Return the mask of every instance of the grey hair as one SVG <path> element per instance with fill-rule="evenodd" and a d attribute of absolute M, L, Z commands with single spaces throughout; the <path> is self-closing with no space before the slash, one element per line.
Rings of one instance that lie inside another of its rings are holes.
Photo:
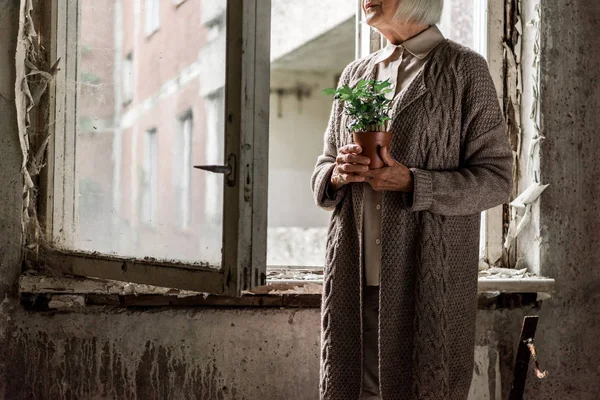
<path fill-rule="evenodd" d="M 418 23 L 426 25 L 433 25 L 439 23 L 441 19 L 443 8 L 443 0 L 400 0 L 398 8 L 396 12 L 395 18 L 412 23 Z"/>

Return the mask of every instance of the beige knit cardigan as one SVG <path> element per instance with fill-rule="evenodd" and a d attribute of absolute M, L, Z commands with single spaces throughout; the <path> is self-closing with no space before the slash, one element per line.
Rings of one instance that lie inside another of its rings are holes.
<path fill-rule="evenodd" d="M 473 369 L 480 216 L 480 212 L 507 201 L 512 187 L 512 155 L 498 98 L 485 60 L 475 52 L 447 39 L 435 48 L 430 59 L 404 92 L 394 99 L 391 115 L 393 119 L 390 129 L 393 135 L 390 150 L 395 159 L 412 169 L 414 176 L 414 192 L 410 194 L 390 191 L 382 194 L 382 249 L 379 334 L 380 346 L 380 386 L 382 399 L 463 400 L 467 398 Z M 361 325 L 363 198 L 363 184 L 345 185 L 332 200 L 326 196 L 326 188 L 334 166 L 337 150 L 352 141 L 342 103 L 335 101 L 324 141 L 324 152 L 318 159 L 311 182 L 317 206 L 333 211 L 328 232 L 322 306 L 321 400 L 358 400 L 361 392 L 362 376 L 362 332 Z M 375 54 L 348 64 L 340 79 L 340 83 L 353 85 L 361 78 L 374 79 L 376 75 Z"/>

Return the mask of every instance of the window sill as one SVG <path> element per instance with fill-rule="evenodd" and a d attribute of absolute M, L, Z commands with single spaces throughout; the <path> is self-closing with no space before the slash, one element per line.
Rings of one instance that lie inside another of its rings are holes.
<path fill-rule="evenodd" d="M 146 38 L 146 41 L 149 41 L 160 29 L 160 27 L 161 26 L 153 28 L 151 31 L 147 31 L 145 34 Z"/>
<path fill-rule="evenodd" d="M 320 308 L 322 285 L 317 271 L 311 270 L 311 279 L 286 279 L 284 271 L 270 271 L 269 275 L 277 274 L 280 278 L 270 279 L 267 285 L 244 293 L 240 298 L 232 297 L 216 296 L 203 293 L 116 281 L 91 278 L 40 275 L 36 273 L 26 273 L 21 276 L 19 282 L 19 289 L 22 305 L 29 309 L 41 311 L 82 311 L 86 308 L 95 306 L 132 307 L 184 307 L 195 306 L 218 307 L 291 307 Z M 542 301 L 550 298 L 556 282 L 552 279 L 537 277 L 515 277 L 511 278 L 480 276 L 478 284 L 478 309 L 488 309 L 539 308 Z M 294 270 L 297 277 L 304 270 Z"/>

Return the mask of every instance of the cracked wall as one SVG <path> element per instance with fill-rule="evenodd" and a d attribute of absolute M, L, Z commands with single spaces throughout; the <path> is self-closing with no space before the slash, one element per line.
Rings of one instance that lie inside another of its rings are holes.
<path fill-rule="evenodd" d="M 18 305 L 14 305 L 5 343 L 0 349 L 0 359 L 11 360 L 9 368 L 0 372 L 4 379 L 4 398 L 13 400 L 30 399 L 196 399 L 211 400 L 226 399 L 313 400 L 318 398 L 320 338 L 320 309 L 214 309 L 206 308 L 127 311 L 103 308 L 71 313 L 23 311 Z M 506 398 L 515 342 L 523 310 L 506 311 L 480 311 L 473 381 L 470 400 L 500 400 Z M 499 337 L 491 327 L 510 327 L 511 334 Z"/>
<path fill-rule="evenodd" d="M 7 346 L 0 350 L 3 359 L 12 359 L 11 366 L 6 372 L 6 399 L 185 399 L 316 399 L 318 386 L 319 324 L 320 318 L 318 310 L 281 310 L 273 309 L 251 310 L 223 310 L 206 308 L 193 310 L 131 311 L 111 311 L 100 309 L 86 313 L 32 313 L 15 310 Z"/>
<path fill-rule="evenodd" d="M 17 129 L 17 118 L 15 104 L 15 78 L 16 74 L 15 65 L 16 41 L 19 19 L 19 8 L 18 1 L 0 1 L 0 122 L 0 148 L 2 153 L 0 159 L 0 203 L 1 207 L 0 218 L 0 302 L 16 288 L 16 279 L 20 271 L 22 236 L 21 211 L 23 202 L 21 197 L 23 182 L 21 171 L 22 158 Z M 0 333 L 2 322 L 0 318 Z"/>
<path fill-rule="evenodd" d="M 540 200 L 540 272 L 557 280 L 557 291 L 552 300 L 542 307 L 537 337 L 542 366 L 552 374 L 542 382 L 534 381 L 528 387 L 527 398 L 554 399 L 597 399 L 600 386 L 600 371 L 598 367 L 600 316 L 600 233 L 600 186 L 598 182 L 600 151 L 600 137 L 597 130 L 600 125 L 600 62 L 600 2 L 592 0 L 573 1 L 567 0 L 544 0 L 542 4 L 542 27 L 540 107 L 542 132 L 546 138 L 540 145 L 540 161 L 541 179 L 550 185 Z"/>

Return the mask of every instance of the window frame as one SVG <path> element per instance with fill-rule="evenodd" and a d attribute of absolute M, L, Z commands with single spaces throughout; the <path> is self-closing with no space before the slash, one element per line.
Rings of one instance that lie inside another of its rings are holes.
<path fill-rule="evenodd" d="M 68 242 L 74 235 L 77 185 L 75 170 L 75 143 L 78 130 L 76 114 L 78 92 L 77 81 L 79 8 L 80 0 L 52 0 L 50 19 L 50 35 L 46 37 L 50 63 L 62 59 L 62 67 L 49 88 L 49 127 L 51 138 L 48 147 L 48 162 L 42 177 L 42 198 L 39 204 L 39 219 L 44 230 L 37 252 L 26 252 L 27 261 L 33 265 L 73 275 L 86 276 L 232 296 L 239 296 L 245 290 L 264 285 L 266 280 L 266 250 L 267 200 L 266 195 L 267 179 L 269 100 L 270 59 L 269 54 L 270 32 L 270 0 L 246 0 L 241 7 L 233 5 L 233 0 L 228 0 L 225 11 L 226 25 L 226 83 L 224 88 L 225 106 L 225 157 L 234 164 L 231 184 L 224 184 L 222 264 L 220 270 L 205 264 L 196 265 L 131 258 L 69 250 L 60 247 L 61 243 L 54 240 L 54 230 L 61 230 Z"/>
<path fill-rule="evenodd" d="M 130 51 L 123 60 L 123 64 L 121 80 L 122 90 L 123 96 L 122 101 L 123 105 L 127 105 L 133 101 L 135 91 L 134 68 L 133 51 Z"/>
<path fill-rule="evenodd" d="M 192 216 L 191 208 L 192 198 L 191 192 L 192 184 L 192 171 L 189 165 L 192 165 L 192 149 L 194 125 L 193 111 L 189 109 L 177 118 L 176 151 L 175 164 L 173 167 L 175 172 L 181 167 L 181 173 L 175 173 L 173 190 L 176 192 L 176 203 L 179 210 L 175 216 L 176 222 L 176 226 L 180 229 L 185 231 L 189 229 Z"/>
<path fill-rule="evenodd" d="M 204 266 L 152 261 L 61 250 L 52 246 L 52 229 L 66 229 L 64 209 L 75 207 L 77 189 L 75 183 L 70 192 L 62 193 L 56 189 L 70 179 L 76 183 L 74 168 L 63 168 L 69 154 L 65 149 L 74 148 L 75 142 L 66 132 L 77 132 L 76 99 L 65 95 L 66 91 L 77 94 L 75 79 L 68 79 L 76 70 L 76 57 L 69 56 L 77 52 L 77 24 L 66 24 L 66 20 L 77 21 L 79 0 L 52 0 L 50 48 L 50 64 L 62 57 L 64 66 L 50 88 L 50 127 L 55 129 L 49 145 L 45 196 L 40 213 L 48 236 L 34 262 L 69 274 L 96 277 L 218 294 L 239 296 L 243 291 L 266 284 L 267 268 L 302 269 L 322 270 L 323 267 L 266 266 L 269 102 L 270 64 L 270 0 L 246 0 L 241 7 L 226 7 L 227 53 L 226 84 L 224 88 L 226 132 L 225 139 L 225 155 L 235 157 L 235 174 L 237 183 L 233 188 L 225 185 L 223 215 L 223 262 L 220 270 Z M 504 34 L 504 2 L 488 1 L 488 60 L 501 105 L 504 80 L 503 38 Z M 485 212 L 485 243 L 484 260 L 492 265 L 501 259 L 504 224 L 503 205 Z M 366 48 L 374 52 L 384 44 L 379 34 L 360 22 L 362 11 L 358 0 L 356 46 L 357 56 Z M 66 26 L 66 31 L 58 32 L 57 26 Z M 56 203 L 62 203 L 61 211 L 56 209 Z M 63 170 L 63 174 L 53 174 L 54 170 Z M 57 114 L 56 108 L 65 110 Z"/>
<path fill-rule="evenodd" d="M 152 227 L 156 227 L 158 222 L 158 171 L 159 167 L 158 150 L 158 142 L 159 138 L 157 129 L 153 127 L 144 131 L 143 148 L 143 159 L 140 180 L 140 185 L 141 189 L 139 192 L 141 208 L 141 212 L 140 219 L 142 223 Z"/>
<path fill-rule="evenodd" d="M 160 29 L 160 0 L 144 0 L 143 4 L 144 10 L 144 30 L 147 37 L 151 36 Z M 152 8 L 150 11 L 150 7 L 148 7 L 151 2 Z"/>
<path fill-rule="evenodd" d="M 504 112 L 504 89 L 505 75 L 504 48 L 505 6 L 504 2 L 489 0 L 487 2 L 487 24 L 488 28 L 487 43 L 487 59 L 490 71 L 498 96 L 499 104 Z M 483 246 L 483 261 L 490 265 L 496 265 L 502 263 L 504 248 L 504 227 L 505 223 L 504 210 L 504 205 L 500 205 L 484 212 L 485 216 L 484 232 L 485 242 Z"/>

